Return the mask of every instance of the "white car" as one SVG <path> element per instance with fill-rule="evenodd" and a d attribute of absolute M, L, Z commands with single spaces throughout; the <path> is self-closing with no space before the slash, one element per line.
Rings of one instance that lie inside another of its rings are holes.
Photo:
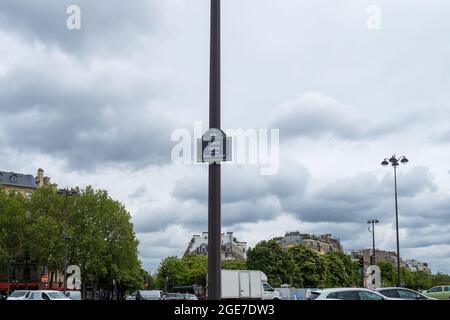
<path fill-rule="evenodd" d="M 28 290 L 14 290 L 7 298 L 7 300 L 23 300 L 28 298 L 30 291 Z"/>
<path fill-rule="evenodd" d="M 309 300 L 400 300 L 402 299 L 390 298 L 385 296 L 377 292 L 375 292 L 365 288 L 332 288 L 326 289 L 313 291 L 309 297 Z"/>
<path fill-rule="evenodd" d="M 406 300 L 436 300 L 438 299 L 431 298 L 413 290 L 407 288 L 397 287 L 387 287 L 385 288 L 379 288 L 375 290 L 379 293 L 380 293 L 385 296 L 392 298 L 398 298 Z"/>
<path fill-rule="evenodd" d="M 125 300 L 136 300 L 137 291 L 135 292 L 134 292 L 128 296 L 127 296 Z"/>
<path fill-rule="evenodd" d="M 72 300 L 82 300 L 81 293 L 81 291 L 66 291 L 65 296 L 66 296 Z"/>
<path fill-rule="evenodd" d="M 35 291 L 30 291 L 30 293 L 26 300 L 73 300 L 65 296 L 63 292 L 59 291 L 45 290 L 39 290 Z"/>

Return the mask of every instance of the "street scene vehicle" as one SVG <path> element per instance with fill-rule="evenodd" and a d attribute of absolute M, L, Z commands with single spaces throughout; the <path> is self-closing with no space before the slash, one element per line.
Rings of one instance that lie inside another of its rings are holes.
<path fill-rule="evenodd" d="M 28 300 L 72 300 L 62 293 L 61 291 L 41 290 L 37 290 L 35 291 L 30 291 L 29 296 L 25 299 Z"/>
<path fill-rule="evenodd" d="M 368 289 L 362 288 L 330 288 L 328 289 L 319 290 L 311 292 L 309 300 L 403 300 L 401 299 L 391 298 L 383 295 L 379 293 Z"/>
<path fill-rule="evenodd" d="M 375 290 L 379 293 L 380 293 L 385 296 L 391 298 L 396 298 L 408 300 L 435 300 L 434 298 L 428 297 L 418 292 L 411 289 L 398 287 L 388 287 L 386 288 L 380 288 Z"/>
<path fill-rule="evenodd" d="M 81 295 L 81 291 L 67 291 L 65 294 L 66 296 L 72 300 L 82 300 Z"/>
<path fill-rule="evenodd" d="M 198 300 L 198 298 L 196 295 L 188 293 L 182 294 L 184 293 L 168 293 L 163 295 L 162 300 Z"/>
<path fill-rule="evenodd" d="M 247 299 L 270 300 L 280 300 L 281 296 L 279 292 L 275 291 L 271 285 L 267 281 L 267 277 L 262 271 L 244 270 L 222 270 L 221 274 L 222 283 L 221 281 L 222 291 L 222 299 Z"/>
<path fill-rule="evenodd" d="M 131 294 L 127 296 L 125 300 L 136 300 L 137 291 L 135 292 L 134 292 Z"/>
<path fill-rule="evenodd" d="M 423 292 L 424 295 L 428 297 L 439 299 L 450 299 L 450 285 L 445 285 L 447 286 L 436 286 L 431 288 L 431 289 L 424 291 Z"/>
<path fill-rule="evenodd" d="M 7 300 L 23 300 L 29 297 L 30 291 L 28 290 L 14 290 L 7 298 Z"/>
<path fill-rule="evenodd" d="M 136 298 L 136 300 L 161 300 L 162 296 L 162 291 L 160 290 L 139 290 L 141 291 L 137 291 L 135 296 Z"/>

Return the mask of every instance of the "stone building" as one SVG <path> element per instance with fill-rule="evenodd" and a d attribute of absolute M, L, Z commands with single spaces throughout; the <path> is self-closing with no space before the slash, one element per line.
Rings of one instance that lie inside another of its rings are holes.
<path fill-rule="evenodd" d="M 376 250 L 375 253 L 375 259 L 376 263 L 381 262 L 387 262 L 396 266 L 397 264 L 397 255 L 395 251 Z M 363 249 L 361 250 L 353 251 L 352 254 L 355 258 L 362 255 L 364 260 L 364 264 L 366 267 L 370 265 L 370 258 L 372 255 L 372 249 Z M 405 267 L 406 265 L 404 261 L 400 258 L 400 265 L 401 267 Z"/>
<path fill-rule="evenodd" d="M 284 237 L 278 237 L 273 239 L 278 242 L 282 248 L 288 248 L 297 245 L 301 244 L 306 246 L 316 251 L 320 254 L 324 254 L 330 252 L 338 251 L 342 252 L 343 250 L 342 246 L 339 239 L 333 238 L 331 234 L 315 235 L 307 234 L 303 234 L 298 231 L 293 232 L 287 232 Z"/>
<path fill-rule="evenodd" d="M 221 257 L 222 261 L 229 261 L 246 260 L 247 243 L 238 241 L 234 236 L 232 232 L 227 232 L 221 234 Z M 194 253 L 207 256 L 208 252 L 208 232 L 204 232 L 200 235 L 193 235 L 189 243 L 184 255 L 187 255 L 191 253 Z"/>
<path fill-rule="evenodd" d="M 26 195 L 28 195 L 34 191 L 38 188 L 44 186 L 52 186 L 57 187 L 57 184 L 51 184 L 51 180 L 48 176 L 44 176 L 44 170 L 40 168 L 37 172 L 36 176 L 29 174 L 23 174 L 19 173 L 11 172 L 0 171 L 0 186 L 8 190 L 15 190 L 20 192 Z"/>
<path fill-rule="evenodd" d="M 414 272 L 420 271 L 428 273 L 431 273 L 431 269 L 428 267 L 428 263 L 424 262 L 421 262 L 414 259 L 410 259 L 405 261 L 406 268 Z"/>

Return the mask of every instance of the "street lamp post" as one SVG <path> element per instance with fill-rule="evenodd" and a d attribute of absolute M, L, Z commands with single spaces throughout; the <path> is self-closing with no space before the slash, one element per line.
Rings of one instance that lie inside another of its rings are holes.
<path fill-rule="evenodd" d="M 10 294 L 11 288 L 11 265 L 16 263 L 15 262 L 14 254 L 10 256 L 8 260 L 8 289 L 7 296 L 11 295 Z"/>
<path fill-rule="evenodd" d="M 68 261 L 68 257 L 67 252 L 68 242 L 69 242 L 71 238 L 69 236 L 65 235 L 64 238 L 65 247 L 64 264 L 64 294 L 66 293 L 67 289 L 67 275 Z"/>
<path fill-rule="evenodd" d="M 380 165 L 384 166 L 388 166 L 390 164 L 394 169 L 394 177 L 395 197 L 395 201 L 396 223 L 396 230 L 397 252 L 397 281 L 396 286 L 400 288 L 400 276 L 401 278 L 400 271 L 401 271 L 400 266 L 400 257 L 399 238 L 398 215 L 398 211 L 397 188 L 397 167 L 400 163 L 405 164 L 409 162 L 409 160 L 404 156 L 402 156 L 398 158 L 396 158 L 395 154 L 389 159 L 385 158 Z"/>
<path fill-rule="evenodd" d="M 376 263 L 376 255 L 375 238 L 375 224 L 380 222 L 376 219 L 371 219 L 366 222 L 369 224 L 371 224 L 372 228 L 371 230 L 372 230 L 373 249 L 373 251 L 371 265 L 375 265 Z"/>
<path fill-rule="evenodd" d="M 220 163 L 210 163 L 209 168 L 208 195 L 208 300 L 221 300 L 221 256 L 220 252 L 221 248 L 221 167 Z M 220 45 L 221 41 L 220 32 L 220 0 L 211 0 L 210 43 L 210 84 L 209 107 L 209 124 L 210 128 L 220 129 L 221 125 L 221 88 Z"/>
<path fill-rule="evenodd" d="M 67 232 L 67 207 L 68 197 L 77 195 L 79 193 L 75 190 L 73 189 L 69 190 L 68 188 L 64 189 L 58 190 L 58 194 L 63 195 L 65 196 L 63 212 L 64 226 L 63 236 L 64 242 L 64 276 L 64 282 L 63 286 L 64 290 L 64 294 L 66 293 L 67 289 L 67 279 L 68 257 L 68 244 L 71 239 Z"/>

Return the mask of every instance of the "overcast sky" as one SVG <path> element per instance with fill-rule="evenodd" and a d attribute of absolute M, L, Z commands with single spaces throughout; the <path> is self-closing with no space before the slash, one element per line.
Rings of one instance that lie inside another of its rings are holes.
<path fill-rule="evenodd" d="M 346 250 L 371 246 L 371 236 L 367 229 L 366 219 L 377 218 L 382 222 L 376 228 L 377 248 L 395 250 L 395 218 L 392 168 L 383 168 L 379 163 L 391 154 L 406 155 L 411 162 L 398 168 L 401 257 L 428 261 L 433 271 L 450 272 L 450 129 L 449 125 L 450 77 L 450 3 L 445 0 L 353 0 L 227 0 L 222 2 L 222 128 L 280 129 L 280 169 L 278 175 L 262 176 L 256 165 L 223 165 L 223 231 L 233 231 L 239 239 L 252 245 L 295 230 L 307 233 L 331 233 L 341 240 Z M 161 259 L 169 255 L 182 255 L 192 235 L 207 231 L 207 167 L 200 165 L 176 165 L 171 162 L 171 133 L 179 127 L 193 131 L 194 121 L 202 121 L 207 127 L 209 60 L 209 0 L 69 0 L 1 0 L 0 8 L 0 170 L 34 174 L 40 166 L 61 187 L 90 185 L 107 190 L 126 205 L 132 215 L 140 245 L 140 255 L 146 269 L 155 270 Z M 67 8 L 71 3 L 81 7 L 81 31 L 66 28 Z M 380 29 L 370 29 L 367 24 L 373 4 L 380 10 Z"/>

